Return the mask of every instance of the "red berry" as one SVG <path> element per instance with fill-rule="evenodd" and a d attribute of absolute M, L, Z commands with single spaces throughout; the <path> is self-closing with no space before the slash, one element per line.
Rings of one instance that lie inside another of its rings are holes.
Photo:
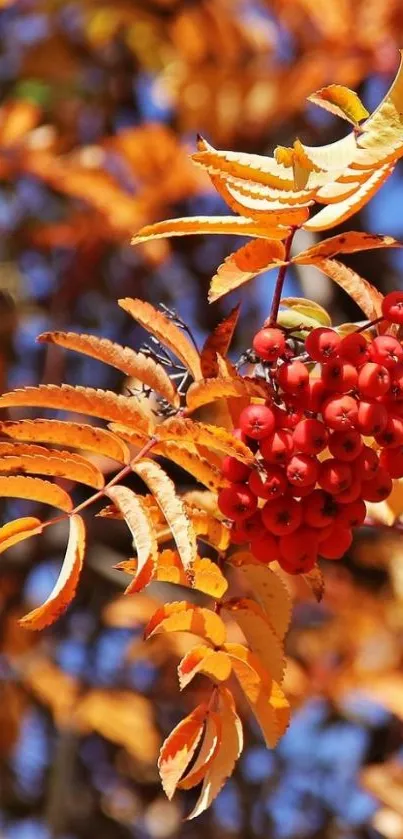
<path fill-rule="evenodd" d="M 255 511 L 257 507 L 257 501 L 256 497 L 247 486 L 241 483 L 234 483 L 231 487 L 225 488 L 220 491 L 218 497 L 218 506 L 223 515 L 237 522 L 242 521 L 252 515 Z"/>
<path fill-rule="evenodd" d="M 302 519 L 301 504 L 291 497 L 286 497 L 274 502 L 269 502 L 263 507 L 262 514 L 262 519 L 266 528 L 270 533 L 280 536 L 290 533 L 297 529 L 300 524 Z"/>
<path fill-rule="evenodd" d="M 322 528 L 332 524 L 335 520 L 339 509 L 338 505 L 333 496 L 320 489 L 316 489 L 302 504 L 303 514 L 304 521 L 313 528 Z"/>
<path fill-rule="evenodd" d="M 361 495 L 361 490 L 362 482 L 360 477 L 353 474 L 353 478 L 352 482 L 348 488 L 337 494 L 337 502 L 340 504 L 348 504 L 358 499 Z M 354 463 L 352 463 L 352 467 L 354 470 Z"/>
<path fill-rule="evenodd" d="M 340 511 L 337 517 L 337 523 L 348 528 L 358 527 L 363 524 L 367 513 L 365 502 L 361 499 L 357 499 L 357 500 L 341 506 Z"/>
<path fill-rule="evenodd" d="M 351 485 L 353 478 L 352 470 L 350 465 L 342 461 L 332 458 L 322 462 L 320 466 L 318 482 L 322 489 L 331 494 L 336 495 L 347 489 Z"/>
<path fill-rule="evenodd" d="M 362 401 L 358 403 L 358 420 L 357 425 L 362 434 L 368 436 L 372 436 L 381 432 L 386 427 L 387 421 L 387 412 L 384 406 L 379 402 L 370 402 Z"/>
<path fill-rule="evenodd" d="M 380 463 L 381 467 L 386 469 L 390 476 L 394 479 L 403 478 L 403 446 L 399 446 L 395 448 L 386 448 L 381 452 L 380 459 Z"/>
<path fill-rule="evenodd" d="M 331 434 L 328 445 L 329 450 L 333 457 L 343 461 L 351 461 L 355 459 L 363 448 L 363 443 L 361 435 L 356 431 L 351 429 L 344 431 L 335 431 Z"/>
<path fill-rule="evenodd" d="M 263 523 L 260 510 L 256 510 L 246 521 L 242 522 L 242 529 L 246 536 L 246 541 L 250 541 L 253 539 L 261 538 L 266 535 L 267 531 Z"/>
<path fill-rule="evenodd" d="M 313 457 L 303 454 L 295 454 L 290 460 L 286 468 L 286 473 L 288 481 L 297 488 L 315 484 L 319 473 L 319 465 L 317 460 Z"/>
<path fill-rule="evenodd" d="M 356 400 L 350 396 L 345 395 L 341 396 L 332 396 L 325 401 L 322 408 L 323 417 L 326 425 L 335 430 L 341 430 L 353 428 L 356 425 L 358 417 L 358 408 Z"/>
<path fill-rule="evenodd" d="M 367 445 L 364 445 L 362 450 L 354 462 L 354 475 L 364 481 L 371 479 L 376 473 L 379 467 L 379 461 L 377 453 Z"/>
<path fill-rule="evenodd" d="M 260 451 L 265 461 L 269 463 L 274 463 L 281 464 L 287 462 L 294 450 L 293 436 L 290 430 L 280 429 L 263 440 L 260 446 Z"/>
<path fill-rule="evenodd" d="M 277 374 L 278 383 L 285 392 L 293 394 L 297 394 L 304 390 L 307 386 L 309 381 L 309 374 L 305 365 L 300 361 L 290 361 L 282 364 L 279 368 Z"/>
<path fill-rule="evenodd" d="M 279 559 L 279 548 L 277 539 L 267 531 L 264 535 L 251 539 L 250 548 L 253 555 L 259 562 L 266 564 L 275 561 Z"/>
<path fill-rule="evenodd" d="M 280 557 L 279 562 L 281 567 L 289 573 L 297 574 L 300 573 L 307 573 L 313 566 L 316 560 L 318 551 L 318 536 L 316 531 L 303 525 L 293 533 L 288 535 L 282 536 L 279 540 Z"/>
<path fill-rule="evenodd" d="M 316 378 L 310 377 L 307 389 L 304 395 L 306 409 L 314 413 L 319 413 L 326 394 L 326 390 L 323 382 L 321 378 Z"/>
<path fill-rule="evenodd" d="M 320 542 L 319 552 L 324 558 L 332 560 L 341 558 L 351 545 L 352 541 L 352 534 L 350 529 L 339 524 L 335 524 L 327 538 Z"/>
<path fill-rule="evenodd" d="M 242 412 L 239 420 L 242 431 L 249 437 L 256 440 L 260 440 L 269 435 L 274 431 L 275 425 L 275 419 L 273 411 L 267 406 L 260 404 L 252 404 L 245 408 Z"/>
<path fill-rule="evenodd" d="M 241 525 L 236 525 L 232 527 L 230 534 L 231 543 L 237 545 L 241 545 L 247 542 L 249 538 L 243 526 Z"/>
<path fill-rule="evenodd" d="M 296 426 L 293 433 L 293 437 L 295 450 L 308 454 L 318 454 L 326 448 L 328 437 L 327 431 L 323 423 L 318 420 L 309 418 L 300 421 Z"/>
<path fill-rule="evenodd" d="M 269 500 L 274 500 L 283 495 L 287 488 L 287 480 L 284 472 L 279 467 L 273 466 L 260 473 L 256 470 L 251 473 L 249 480 L 249 486 L 251 490 L 256 496 Z"/>
<path fill-rule="evenodd" d="M 356 387 L 358 379 L 358 374 L 356 368 L 351 364 L 340 359 L 335 359 L 323 365 L 321 374 L 324 385 L 328 390 L 342 393 L 346 393 Z"/>
<path fill-rule="evenodd" d="M 391 384 L 389 394 L 393 400 L 399 400 L 403 399 L 403 363 L 399 363 L 390 371 L 391 379 Z"/>
<path fill-rule="evenodd" d="M 260 330 L 255 336 L 253 340 L 253 347 L 258 356 L 263 360 L 272 362 L 277 360 L 284 352 L 286 347 L 284 335 L 282 331 L 276 328 L 267 327 Z"/>
<path fill-rule="evenodd" d="M 358 367 L 362 366 L 365 362 L 369 360 L 369 344 L 362 334 L 354 332 L 341 339 L 339 347 L 339 355 L 345 360 Z"/>
<path fill-rule="evenodd" d="M 247 444 L 247 437 L 240 427 L 238 427 L 233 430 L 233 435 L 236 439 L 241 441 Z"/>
<path fill-rule="evenodd" d="M 284 402 L 283 407 L 273 406 L 273 410 L 275 415 L 276 423 L 277 428 L 293 429 L 303 417 L 303 409 L 300 403 L 300 399 L 288 395 Z"/>
<path fill-rule="evenodd" d="M 377 443 L 384 447 L 395 447 L 403 444 L 403 419 L 396 416 L 389 416 L 385 426 L 381 432 L 375 437 Z"/>
<path fill-rule="evenodd" d="M 233 482 L 240 482 L 247 481 L 251 473 L 251 469 L 247 466 L 235 458 L 227 455 L 223 460 L 222 465 L 222 473 L 224 477 Z"/>
<path fill-rule="evenodd" d="M 368 362 L 361 367 L 358 377 L 358 387 L 361 395 L 365 398 L 375 398 L 379 396 L 383 396 L 389 389 L 391 382 L 391 378 L 387 368 L 379 364 Z"/>
<path fill-rule="evenodd" d="M 382 466 L 380 466 L 375 475 L 370 481 L 364 481 L 362 485 L 362 498 L 365 500 L 376 503 L 385 500 L 390 495 L 393 485 L 392 479 L 388 471 Z"/>
<path fill-rule="evenodd" d="M 403 323 L 403 292 L 399 291 L 393 291 L 386 295 L 382 302 L 382 314 L 388 321 L 402 325 Z"/>
<path fill-rule="evenodd" d="M 339 335 L 331 328 L 320 327 L 312 330 L 305 342 L 305 349 L 314 361 L 324 362 L 334 358 L 338 355 L 339 347 L 341 340 Z"/>
<path fill-rule="evenodd" d="M 388 369 L 392 368 L 399 362 L 403 362 L 403 349 L 399 341 L 392 336 L 383 335 L 375 338 L 369 346 L 371 359 L 374 362 L 382 365 Z"/>

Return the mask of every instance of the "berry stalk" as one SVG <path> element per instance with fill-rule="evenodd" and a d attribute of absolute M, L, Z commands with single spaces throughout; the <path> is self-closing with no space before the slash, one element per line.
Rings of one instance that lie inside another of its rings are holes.
<path fill-rule="evenodd" d="M 282 294 L 283 287 L 289 262 L 289 261 L 293 239 L 298 227 L 293 227 L 289 236 L 285 241 L 285 264 L 280 267 L 279 270 L 275 285 L 270 314 L 269 317 L 265 323 L 265 326 L 272 326 L 276 323 Z"/>

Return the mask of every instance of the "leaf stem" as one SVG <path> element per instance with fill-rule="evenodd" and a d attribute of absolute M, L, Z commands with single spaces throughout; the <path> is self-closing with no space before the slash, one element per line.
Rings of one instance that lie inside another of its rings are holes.
<path fill-rule="evenodd" d="M 355 330 L 355 333 L 360 333 L 376 325 L 386 319 L 382 316 L 381 316 L 371 321 L 369 321 Z"/>
<path fill-rule="evenodd" d="M 289 262 L 292 244 L 295 233 L 299 228 L 294 226 L 285 242 L 285 251 L 284 260 L 285 264 L 280 267 L 276 281 L 269 318 L 265 322 L 264 326 L 271 326 L 276 323 L 282 294 L 283 287 Z"/>

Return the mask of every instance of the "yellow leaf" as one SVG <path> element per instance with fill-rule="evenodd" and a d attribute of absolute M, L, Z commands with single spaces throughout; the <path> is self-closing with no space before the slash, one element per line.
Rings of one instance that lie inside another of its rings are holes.
<path fill-rule="evenodd" d="M 208 336 L 202 349 L 200 358 L 202 374 L 205 379 L 212 378 L 218 375 L 218 369 L 217 354 L 224 357 L 226 356 L 232 340 L 239 317 L 240 309 L 239 303 L 225 319 L 220 322 Z"/>
<path fill-rule="evenodd" d="M 397 247 L 402 247 L 403 245 L 392 237 L 379 235 L 356 231 L 348 231 L 324 240 L 302 252 L 296 257 L 292 259 L 293 263 L 304 263 L 312 259 L 332 257 L 340 253 L 352 253 L 371 249 Z"/>
<path fill-rule="evenodd" d="M 379 167 L 356 191 L 353 195 L 346 199 L 335 204 L 330 204 L 319 211 L 314 217 L 310 219 L 303 225 L 304 229 L 315 231 L 319 231 L 331 228 L 338 224 L 340 224 L 362 208 L 372 197 L 387 179 L 394 169 L 394 164 L 390 163 Z"/>
<path fill-rule="evenodd" d="M 183 658 L 178 666 L 178 673 L 180 689 L 183 690 L 193 679 L 197 674 L 204 675 L 211 679 L 217 683 L 225 681 L 231 676 L 231 662 L 227 654 L 221 651 L 212 651 L 211 648 L 203 645 L 197 645 L 190 650 Z"/>
<path fill-rule="evenodd" d="M 286 190 L 290 192 L 299 191 L 299 187 L 295 183 L 293 170 L 288 166 L 284 166 L 272 157 L 241 153 L 230 151 L 219 151 L 210 146 L 208 150 L 202 151 L 193 155 L 194 162 L 206 169 L 210 176 L 217 175 L 224 179 L 227 175 L 277 189 Z M 326 183 L 329 179 L 326 174 L 313 172 L 304 185 L 308 189 L 313 189 Z"/>
<path fill-rule="evenodd" d="M 217 753 L 222 737 L 222 728 L 220 714 L 210 710 L 206 720 L 201 746 L 198 754 L 191 768 L 177 785 L 177 788 L 184 789 L 189 789 L 198 785 L 203 779 L 206 773 Z"/>
<path fill-rule="evenodd" d="M 74 508 L 70 497 L 61 487 L 57 485 L 42 479 L 25 476 L 0 476 L 0 497 L 15 497 L 23 499 L 31 500 L 51 505 L 66 512 L 70 512 Z"/>
<path fill-rule="evenodd" d="M 224 180 L 220 179 L 222 183 L 227 184 L 227 192 L 230 186 L 244 196 L 269 201 L 273 201 L 278 202 L 278 206 L 285 205 L 290 208 L 299 205 L 307 206 L 311 200 L 315 197 L 317 188 L 287 190 L 269 187 L 255 182 L 227 175 Z"/>
<path fill-rule="evenodd" d="M 219 692 L 219 703 L 218 710 L 221 722 L 221 729 L 218 746 L 214 753 L 214 758 L 208 766 L 198 801 L 187 819 L 193 819 L 206 810 L 219 793 L 227 778 L 231 776 L 236 762 L 243 749 L 243 735 L 241 722 L 234 709 L 232 696 L 227 689 L 220 687 Z"/>
<path fill-rule="evenodd" d="M 214 563 L 211 559 L 198 557 L 195 561 L 193 568 L 193 574 L 192 587 L 214 598 L 219 599 L 224 595 L 228 587 L 228 584 L 222 572 L 216 563 Z"/>
<path fill-rule="evenodd" d="M 32 517 L 23 517 L 10 522 L 0 527 L 0 553 L 2 553 L 12 546 L 29 537 L 40 534 L 42 531 L 42 523 L 39 519 Z"/>
<path fill-rule="evenodd" d="M 285 226 L 299 226 L 310 217 L 308 208 L 313 204 L 313 200 L 306 198 L 303 204 L 294 205 L 292 200 L 293 192 L 289 192 L 290 199 L 287 204 L 282 200 L 263 198 L 227 183 L 226 184 L 227 202 L 235 212 L 253 219 L 263 217 L 268 226 L 274 226 L 278 224 Z M 270 238 L 269 231 L 266 238 Z M 298 195 L 301 190 L 298 189 Z"/>
<path fill-rule="evenodd" d="M 302 149 L 309 160 L 316 166 L 325 171 L 337 173 L 346 169 L 352 162 L 356 153 L 357 145 L 355 134 L 352 132 L 339 140 L 328 145 L 313 147 L 301 144 Z"/>
<path fill-rule="evenodd" d="M 96 489 L 101 489 L 104 485 L 104 477 L 98 468 L 80 455 L 65 451 L 55 450 L 50 450 L 42 446 L 25 443 L 0 442 L 0 472 L 11 472 L 21 471 L 25 473 L 31 473 L 56 477 L 61 477 L 71 481 L 79 482 Z"/>
<path fill-rule="evenodd" d="M 185 441 L 187 440 L 197 445 L 203 445 L 232 456 L 245 463 L 250 464 L 254 463 L 254 457 L 252 452 L 243 442 L 236 439 L 232 434 L 221 428 L 190 420 L 186 418 L 180 419 L 170 419 L 166 421 L 158 427 L 158 435 L 159 439 Z"/>
<path fill-rule="evenodd" d="M 314 567 L 309 573 L 302 575 L 305 581 L 313 593 L 317 602 L 321 602 L 324 594 L 325 588 L 325 583 L 324 579 L 323 574 L 319 566 L 316 563 Z"/>
<path fill-rule="evenodd" d="M 65 445 L 90 451 L 109 457 L 120 463 L 128 463 L 130 456 L 128 448 L 123 441 L 109 431 L 93 426 L 77 423 L 58 420 L 37 419 L 33 420 L 7 421 L 0 423 L 0 431 L 3 436 L 23 441 L 44 442 L 59 445 Z"/>
<path fill-rule="evenodd" d="M 324 308 L 314 301 L 304 298 L 294 298 L 282 298 L 280 301 L 280 306 L 285 307 L 300 315 L 304 318 L 308 317 L 310 319 L 323 326 L 331 326 L 331 320 L 329 315 Z M 303 319 L 302 323 L 306 323 Z"/>
<path fill-rule="evenodd" d="M 150 460 L 145 460 L 133 465 L 133 469 L 142 479 L 154 496 L 169 526 L 178 549 L 185 571 L 191 571 L 197 552 L 196 535 L 186 512 L 184 504 L 176 493 L 175 486 L 172 481 L 158 464 Z"/>
<path fill-rule="evenodd" d="M 85 528 L 83 520 L 80 516 L 74 515 L 69 518 L 70 526 L 70 533 L 64 561 L 56 584 L 44 604 L 25 615 L 19 622 L 24 628 L 36 630 L 42 629 L 55 621 L 71 602 L 77 587 L 83 564 L 85 549 Z"/>
<path fill-rule="evenodd" d="M 323 88 L 308 96 L 308 100 L 335 115 L 345 119 L 355 126 L 369 115 L 356 93 L 348 88 L 337 84 L 332 84 Z"/>
<path fill-rule="evenodd" d="M 229 643 L 224 646 L 231 659 L 233 670 L 262 731 L 266 743 L 269 748 L 274 748 L 289 724 L 289 706 L 279 686 L 272 680 L 262 664 L 259 656 L 253 654 L 247 648 L 240 644 Z"/>
<path fill-rule="evenodd" d="M 156 454 L 162 455 L 183 468 L 193 476 L 195 480 L 207 487 L 208 489 L 217 490 L 228 485 L 219 468 L 213 465 L 196 450 L 193 452 L 188 449 L 181 446 L 172 441 L 166 441 L 156 446 L 154 450 Z"/>
<path fill-rule="evenodd" d="M 41 385 L 37 387 L 28 387 L 11 391 L 0 396 L 0 408 L 9 407 L 37 407 L 76 412 L 127 425 L 133 425 L 147 432 L 152 428 L 151 416 L 146 413 L 141 403 L 133 397 L 122 396 L 109 391 L 78 386 L 74 387 L 69 385 Z"/>
<path fill-rule="evenodd" d="M 247 553 L 235 553 L 230 558 L 231 564 L 239 568 L 267 616 L 271 625 L 280 639 L 284 638 L 290 623 L 292 611 L 291 599 L 287 588 L 278 574 L 260 563 L 255 562 L 250 554 L 250 560 Z"/>
<path fill-rule="evenodd" d="M 360 276 L 350 268 L 334 259 L 326 259 L 316 258 L 311 261 L 312 264 L 337 283 L 356 303 L 362 310 L 368 319 L 372 320 L 380 316 L 382 311 L 382 303 L 383 297 L 382 293 L 366 280 Z"/>
<path fill-rule="evenodd" d="M 209 293 L 209 302 L 213 302 L 247 282 L 259 274 L 280 266 L 284 264 L 285 249 L 283 244 L 274 240 L 256 241 L 247 244 L 226 258 L 225 262 L 221 264 L 211 282 Z"/>
<path fill-rule="evenodd" d="M 109 497 L 120 511 L 132 535 L 134 544 L 137 554 L 137 566 L 134 584 L 148 562 L 151 566 L 151 575 L 157 564 L 157 543 L 151 518 L 142 498 L 138 496 L 128 487 L 120 486 L 112 486 L 105 493 Z M 130 593 L 132 589 L 131 584 L 124 593 Z"/>
<path fill-rule="evenodd" d="M 334 182 L 321 187 L 316 194 L 316 200 L 318 203 L 329 204 L 339 203 L 342 199 L 347 199 L 355 195 L 358 189 L 360 188 L 362 181 L 357 179 L 356 181 L 340 182 Z"/>
<path fill-rule="evenodd" d="M 231 216 L 213 216 L 211 217 L 191 217 L 174 219 L 160 222 L 142 228 L 132 241 L 132 244 L 138 244 L 153 239 L 158 239 L 185 235 L 208 234 L 216 234 L 259 237 L 264 238 L 268 237 L 282 239 L 288 235 L 289 229 L 277 230 L 274 225 L 270 225 L 263 219 L 254 219 Z"/>
<path fill-rule="evenodd" d="M 186 601 L 168 603 L 157 610 L 145 628 L 144 634 L 145 640 L 158 634 L 173 632 L 189 632 L 198 636 L 209 642 L 216 647 L 220 647 L 224 643 L 226 635 L 225 625 L 219 615 L 206 608 L 199 607 Z"/>
<path fill-rule="evenodd" d="M 165 369 L 151 358 L 135 351 L 128 347 L 124 347 L 107 339 L 91 335 L 76 334 L 71 332 L 49 332 L 39 335 L 37 339 L 38 343 L 49 342 L 68 349 L 85 354 L 101 362 L 111 365 L 130 377 L 138 379 L 149 388 L 157 392 L 173 405 L 179 408 L 180 398 Z"/>
<path fill-rule="evenodd" d="M 177 785 L 192 759 L 202 735 L 208 709 L 207 704 L 201 704 L 176 726 L 163 743 L 158 760 L 158 767 L 163 788 L 168 798 L 173 798 Z"/>
<path fill-rule="evenodd" d="M 261 385 L 258 380 L 245 379 L 240 377 L 221 378 L 202 379 L 192 384 L 187 392 L 186 398 L 188 410 L 193 411 L 204 405 L 221 398 L 258 396 L 267 397 L 267 389 L 263 381 Z"/>
<path fill-rule="evenodd" d="M 246 598 L 235 598 L 223 603 L 222 608 L 228 611 L 240 627 L 251 649 L 259 658 L 263 666 L 276 681 L 281 682 L 284 674 L 285 662 L 282 645 L 263 609 L 253 600 Z"/>
<path fill-rule="evenodd" d="M 230 530 L 227 525 L 220 521 L 212 515 L 203 510 L 192 509 L 194 510 L 187 509 L 195 531 L 198 538 L 222 552 L 228 548 L 230 540 Z"/>
<path fill-rule="evenodd" d="M 191 373 L 195 379 L 201 378 L 200 358 L 197 350 L 180 327 L 176 326 L 166 315 L 156 309 L 150 304 L 139 299 L 125 298 L 118 301 L 119 305 L 142 326 L 153 335 L 179 359 Z"/>
<path fill-rule="evenodd" d="M 373 150 L 379 149 L 386 154 L 392 152 L 396 158 L 402 154 L 403 146 L 403 51 L 399 49 L 400 55 L 400 65 L 392 86 L 378 107 L 364 124 L 358 139 L 358 145 L 364 149 Z"/>

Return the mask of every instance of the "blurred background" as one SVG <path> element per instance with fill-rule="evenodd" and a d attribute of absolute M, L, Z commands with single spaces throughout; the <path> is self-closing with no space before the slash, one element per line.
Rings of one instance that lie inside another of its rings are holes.
<path fill-rule="evenodd" d="M 35 335 L 46 329 L 89 331 L 137 347 L 145 336 L 114 303 L 118 297 L 135 296 L 173 307 L 192 329 L 199 343 L 239 299 L 237 295 L 208 307 L 205 292 L 214 269 L 238 243 L 221 237 L 194 237 L 130 248 L 130 237 L 141 225 L 171 216 L 226 213 L 203 174 L 188 159 L 198 131 L 216 146 L 263 154 L 298 137 L 312 146 L 342 137 L 345 126 L 305 101 L 307 94 L 333 81 L 356 89 L 370 111 L 380 101 L 394 75 L 403 41 L 403 0 L 112 0 L 0 0 L 0 387 L 65 382 L 120 389 L 123 382 L 100 364 L 35 346 Z M 169 804 L 159 786 L 155 762 L 162 739 L 203 693 L 203 681 L 179 697 L 175 668 L 185 640 L 142 644 L 142 627 L 159 601 L 181 597 L 169 584 L 155 584 L 143 595 L 122 601 L 126 578 L 111 567 L 130 554 L 130 543 L 120 523 L 89 518 L 90 550 L 76 602 L 53 628 L 37 636 L 18 628 L 16 619 L 45 598 L 58 574 L 66 539 L 64 528 L 53 528 L 3 555 L 0 564 L 0 836 L 12 839 L 162 839 L 213 836 L 278 839 L 310 837 L 403 837 L 403 585 L 401 540 L 384 528 L 361 530 L 347 559 L 324 569 L 328 592 L 319 606 L 303 584 L 295 585 L 296 610 L 288 645 L 289 661 L 286 685 L 294 710 L 292 727 L 275 752 L 267 752 L 256 728 L 246 722 L 247 746 L 235 774 L 209 812 L 193 824 L 182 820 L 193 804 L 191 792 Z M 373 201 L 347 226 L 403 237 L 402 172 L 400 166 Z M 329 308 L 335 323 L 360 317 L 348 298 L 310 268 L 289 276 L 285 292 L 310 296 Z M 235 355 L 245 349 L 269 308 L 273 275 L 258 277 L 243 295 L 242 315 L 234 346 Z M 345 260 L 384 291 L 401 285 L 402 254 L 378 250 Z M 3 509 L 4 521 L 20 511 L 14 502 Z M 180 485 L 190 487 L 183 473 L 172 474 Z"/>

